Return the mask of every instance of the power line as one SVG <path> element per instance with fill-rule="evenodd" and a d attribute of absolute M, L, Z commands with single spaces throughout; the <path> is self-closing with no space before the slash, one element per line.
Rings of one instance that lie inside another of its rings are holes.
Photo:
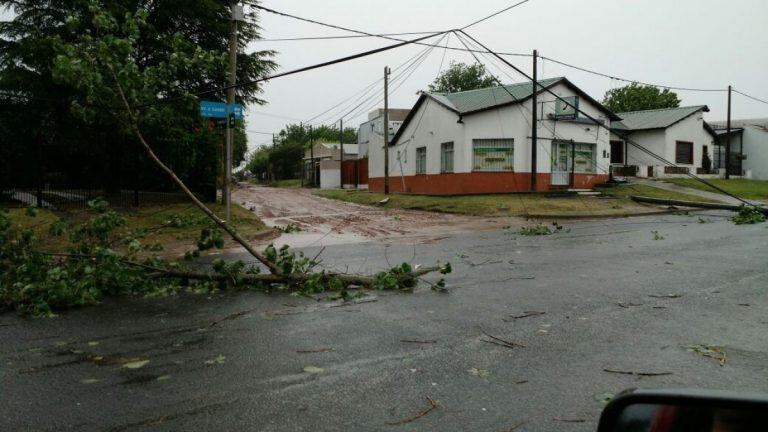
<path fill-rule="evenodd" d="M 732 91 L 741 95 L 748 98 L 761 103 L 768 104 L 768 101 L 755 97 L 739 91 L 735 89 L 732 89 Z"/>
<path fill-rule="evenodd" d="M 666 85 L 649 83 L 636 80 L 633 80 L 619 77 L 578 66 L 548 57 L 540 56 L 541 60 L 547 60 L 557 64 L 592 74 L 616 80 L 631 83 L 635 83 L 655 87 L 673 90 L 684 91 L 707 92 L 727 92 L 727 89 L 703 88 L 693 88 L 670 86 Z"/>
<path fill-rule="evenodd" d="M 399 36 L 428 34 L 440 32 L 438 31 L 422 31 L 418 32 L 387 33 L 374 35 L 347 35 L 325 36 L 296 37 L 290 38 L 257 39 L 253 42 L 280 42 L 299 41 L 322 40 L 345 39 L 365 38 L 372 37 Z"/>
<path fill-rule="evenodd" d="M 389 91 L 390 95 L 395 93 L 425 61 L 431 53 L 434 48 L 432 47 L 427 47 L 421 56 L 399 74 L 399 76 L 393 78 L 389 83 L 394 86 Z M 383 96 L 375 100 L 373 104 L 369 104 L 364 108 L 353 113 L 349 113 L 344 116 L 346 119 L 348 115 L 350 120 L 355 119 L 369 111 L 383 100 Z M 437 42 L 440 43 L 445 36 L 444 36 Z M 393 85 L 396 83 L 397 81 L 397 85 Z"/>
<path fill-rule="evenodd" d="M 293 121 L 301 121 L 301 119 L 293 117 L 282 115 L 263 112 L 259 111 L 251 110 L 249 111 L 251 112 L 258 115 L 263 115 L 268 117 L 272 117 L 280 119 L 288 120 Z"/>
<path fill-rule="evenodd" d="M 304 123 L 309 123 L 349 101 L 354 98 L 353 101 L 342 109 L 337 111 L 333 114 L 328 116 L 320 123 L 324 123 L 328 121 L 327 119 L 330 118 L 337 119 L 342 112 L 349 111 L 349 107 L 357 103 L 362 99 L 370 100 L 370 98 L 374 96 L 368 94 L 375 90 L 376 86 L 383 81 L 383 78 L 378 78 L 377 80 L 333 106 L 305 121 Z M 427 47 L 405 61 L 393 69 L 393 73 L 398 71 L 422 55 L 427 50 L 431 47 Z M 364 102 L 356 106 L 352 111 L 363 104 Z M 395 77 L 396 77 L 400 74 L 398 73 Z"/>
<path fill-rule="evenodd" d="M 368 37 L 374 37 L 403 42 L 403 39 L 393 37 L 382 34 L 376 34 L 328 23 L 319 21 L 312 19 L 301 17 L 291 14 L 279 11 L 259 5 L 255 5 L 254 7 L 261 10 L 281 16 L 314 24 L 327 27 L 354 33 Z M 532 54 L 514 53 L 504 53 L 504 55 L 513 56 L 530 57 Z M 419 42 L 412 42 L 418 45 L 437 47 L 437 45 Z M 466 49 L 454 47 L 448 47 L 447 49 L 459 51 L 466 51 Z M 447 31 L 436 32 L 435 35 L 449 32 L 451 30 L 445 30 Z"/>
<path fill-rule="evenodd" d="M 264 132 L 247 129 L 246 128 L 246 132 L 251 133 L 265 135 L 273 135 L 279 133 L 277 132 Z"/>
<path fill-rule="evenodd" d="M 192 94 L 158 100 L 158 101 L 134 107 L 132 108 L 137 109 L 160 104 L 173 102 L 186 99 L 190 96 L 201 96 L 207 94 L 219 92 L 243 86 L 249 85 L 312 70 L 353 60 L 375 54 L 404 46 L 444 34 L 445 32 L 433 34 L 414 39 L 359 53 L 296 69 L 248 81 L 238 83 L 234 85 L 225 86 Z"/>
<path fill-rule="evenodd" d="M 460 28 L 463 30 L 480 23 L 489 19 L 505 12 L 530 1 L 531 0 L 523 0 L 521 1 L 501 10 L 471 23 Z"/>

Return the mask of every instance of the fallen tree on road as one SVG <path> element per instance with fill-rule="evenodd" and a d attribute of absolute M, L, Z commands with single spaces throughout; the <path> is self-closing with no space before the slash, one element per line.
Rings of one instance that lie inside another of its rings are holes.
<path fill-rule="evenodd" d="M 149 294 L 174 290 L 180 282 L 192 280 L 229 286 L 251 285 L 261 289 L 280 287 L 306 294 L 328 291 L 339 291 L 344 299 L 349 286 L 387 290 L 412 290 L 426 274 L 433 272 L 450 273 L 450 265 L 420 268 L 406 263 L 372 275 L 356 275 L 316 270 L 319 262 L 285 247 L 277 249 L 270 245 L 264 252 L 257 251 L 229 224 L 214 214 L 157 155 L 142 132 L 142 124 L 161 126 L 165 116 L 173 115 L 173 109 L 158 99 L 158 95 L 178 94 L 171 99 L 181 103 L 180 110 L 196 105 L 198 99 L 185 90 L 171 85 L 180 71 L 197 70 L 211 73 L 222 66 L 219 54 L 205 51 L 180 37 L 176 42 L 177 52 L 152 66 L 140 67 L 135 60 L 142 55 L 137 47 L 147 14 L 142 8 L 117 19 L 95 2 L 91 2 L 88 16 L 93 22 L 96 33 L 79 35 L 73 42 L 57 40 L 54 44 L 59 53 L 54 69 L 54 76 L 80 91 L 81 99 L 73 104 L 73 109 L 89 122 L 106 114 L 114 117 L 124 128 L 123 132 L 136 138 L 151 161 L 172 180 L 216 228 L 203 230 L 194 255 L 222 243 L 219 230 L 223 231 L 244 248 L 269 274 L 262 274 L 261 266 L 248 266 L 241 261 L 229 262 L 217 260 L 212 273 L 202 273 L 189 270 L 182 265 L 154 258 L 142 261 L 136 260 L 141 247 L 137 239 L 132 239 L 125 253 L 112 248 L 114 229 L 124 224 L 124 220 L 100 202 L 91 203 L 98 216 L 73 230 L 58 225 L 59 234 L 69 231 L 72 253 L 58 256 L 45 253 L 31 231 L 14 232 L 4 215 L 0 215 L 0 309 L 12 308 L 35 314 L 51 313 L 51 309 L 97 303 L 105 293 Z M 442 279 L 429 283 L 434 290 L 443 290 L 446 283 Z M 163 284 L 162 280 L 172 280 L 171 284 Z"/>

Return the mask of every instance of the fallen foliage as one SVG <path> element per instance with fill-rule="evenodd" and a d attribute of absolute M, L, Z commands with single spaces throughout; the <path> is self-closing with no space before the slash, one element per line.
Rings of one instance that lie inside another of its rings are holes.
<path fill-rule="evenodd" d="M 766 216 L 764 210 L 754 206 L 741 205 L 739 208 L 738 214 L 732 218 L 733 222 L 738 225 L 747 224 L 752 224 L 761 223 L 766 221 Z"/>

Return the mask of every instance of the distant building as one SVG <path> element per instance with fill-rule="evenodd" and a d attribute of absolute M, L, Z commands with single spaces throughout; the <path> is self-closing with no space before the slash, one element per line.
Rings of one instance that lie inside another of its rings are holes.
<path fill-rule="evenodd" d="M 710 111 L 706 105 L 616 113 L 622 120 L 612 122 L 611 145 L 611 163 L 614 167 L 615 174 L 645 177 L 664 177 L 691 174 L 707 174 L 703 169 L 705 158 L 712 160 L 714 144 L 717 138 L 713 129 L 703 121 L 703 113 Z M 654 156 L 658 156 L 673 163 L 677 166 L 670 166 Z M 633 145 L 630 140 L 638 145 Z"/>
<path fill-rule="evenodd" d="M 768 180 L 768 118 L 757 118 L 759 119 L 731 120 L 731 147 L 730 174 L 761 180 Z M 714 122 L 708 122 L 716 132 L 718 137 L 715 149 L 714 164 L 721 170 L 725 170 L 725 152 L 727 137 L 727 128 L 726 121 L 718 121 Z"/>
<path fill-rule="evenodd" d="M 304 181 L 308 184 L 325 188 L 336 188 L 340 187 L 341 177 L 340 178 L 341 160 L 341 144 L 337 142 L 335 143 L 316 143 L 310 148 L 305 149 L 303 161 L 303 173 Z M 359 159 L 359 148 L 358 144 L 350 144 L 344 143 L 344 160 L 346 161 Z"/>
<path fill-rule="evenodd" d="M 360 125 L 358 131 L 358 143 L 360 147 L 359 158 L 367 158 L 369 154 L 369 149 L 377 149 L 383 152 L 384 132 L 383 125 L 384 109 L 378 109 L 368 113 L 368 121 Z M 389 135 L 390 139 L 396 134 L 408 114 L 410 110 L 406 109 L 389 109 Z"/>

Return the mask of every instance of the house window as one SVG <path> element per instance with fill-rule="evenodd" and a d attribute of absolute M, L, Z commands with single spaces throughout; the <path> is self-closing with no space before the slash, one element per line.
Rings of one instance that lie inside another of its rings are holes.
<path fill-rule="evenodd" d="M 611 152 L 610 150 L 610 160 L 611 164 L 625 164 L 624 157 L 624 141 L 616 141 L 612 140 L 610 143 Z"/>
<path fill-rule="evenodd" d="M 573 152 L 574 150 L 574 172 L 587 173 L 595 173 L 595 151 L 596 145 L 592 144 L 574 144 Z"/>
<path fill-rule="evenodd" d="M 454 143 L 452 142 L 441 143 L 441 173 L 452 173 L 454 170 Z"/>
<path fill-rule="evenodd" d="M 693 142 L 676 141 L 676 153 L 675 162 L 679 164 L 693 164 Z"/>
<path fill-rule="evenodd" d="M 473 139 L 473 171 L 486 172 L 513 171 L 514 139 Z"/>
<path fill-rule="evenodd" d="M 426 147 L 416 148 L 416 159 L 415 163 L 416 167 L 416 174 L 426 174 L 426 155 L 427 151 Z"/>

